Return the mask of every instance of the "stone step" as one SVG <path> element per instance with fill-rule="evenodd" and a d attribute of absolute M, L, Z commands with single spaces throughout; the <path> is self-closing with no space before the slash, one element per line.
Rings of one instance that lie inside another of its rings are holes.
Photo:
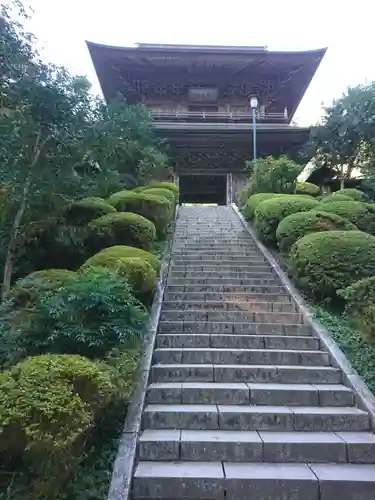
<path fill-rule="evenodd" d="M 208 334 L 158 334 L 156 338 L 156 348 L 163 348 L 225 348 L 248 349 L 267 349 L 310 350 L 315 351 L 320 349 L 320 342 L 318 338 L 305 336 L 258 335 Z"/>
<path fill-rule="evenodd" d="M 216 271 L 212 270 L 208 270 L 192 271 L 183 269 L 179 270 L 172 267 L 169 272 L 169 276 L 175 278 L 179 277 L 186 278 L 190 278 L 199 277 L 200 279 L 215 278 L 222 278 L 231 281 L 231 278 L 252 279 L 271 279 L 275 277 L 271 270 L 266 270 L 243 272 L 239 270 L 218 270 Z"/>
<path fill-rule="evenodd" d="M 218 365 L 222 364 L 227 365 L 291 365 L 314 366 L 330 366 L 330 358 L 328 353 L 321 351 L 264 349 L 246 349 L 224 348 L 157 348 L 154 352 L 153 359 L 156 364 L 169 364 L 174 363 L 181 364 L 213 364 Z"/>
<path fill-rule="evenodd" d="M 160 321 L 197 321 L 220 322 L 225 321 L 242 322 L 251 321 L 249 322 L 269 323 L 290 324 L 303 323 L 303 317 L 300 313 L 284 312 L 235 311 L 221 310 L 180 310 L 172 309 L 174 310 L 165 309 L 164 305 L 160 315 Z"/>
<path fill-rule="evenodd" d="M 363 431 L 369 431 L 370 427 L 369 417 L 367 413 L 355 407 L 289 406 L 267 406 L 227 405 L 182 405 L 174 404 L 158 405 L 148 404 L 144 410 L 142 418 L 142 429 L 155 429 L 228 430 L 275 431 L 306 431 L 310 432 L 327 431 L 337 432 L 342 431 L 358 432 Z"/>
<path fill-rule="evenodd" d="M 235 263 L 229 265 L 213 264 L 209 264 L 203 263 L 196 265 L 197 264 L 192 264 L 188 261 L 183 262 L 185 263 L 179 264 L 172 264 L 172 271 L 183 271 L 193 273 L 219 271 L 233 273 L 231 272 L 242 273 L 246 273 L 259 272 L 266 273 L 272 271 L 272 268 L 268 264 L 255 262 L 255 263 L 249 261 L 245 264 L 237 265 L 239 264 Z"/>
<path fill-rule="evenodd" d="M 250 296 L 255 294 L 260 295 L 272 294 L 273 295 L 286 295 L 289 299 L 289 296 L 281 285 L 256 285 L 250 286 L 236 285 L 232 286 L 222 285 L 178 285 L 168 284 L 166 288 L 166 293 L 191 293 L 195 294 L 199 293 L 206 294 L 218 294 L 223 295 L 230 294 Z"/>
<path fill-rule="evenodd" d="M 165 302 L 173 301 L 174 302 L 192 301 L 201 303 L 204 302 L 220 301 L 224 304 L 230 302 L 242 303 L 263 302 L 273 302 L 290 303 L 291 299 L 290 295 L 283 293 L 278 294 L 276 293 L 233 293 L 223 292 L 219 293 L 185 292 L 175 292 L 171 291 L 167 288 L 163 298 Z"/>
<path fill-rule="evenodd" d="M 375 500 L 375 466 L 367 464 L 315 464 L 309 465 L 304 463 L 288 464 L 279 463 L 195 462 L 186 461 L 168 462 L 141 461 L 136 467 L 133 485 L 132 499 L 193 500 L 319 500 Z"/>
<path fill-rule="evenodd" d="M 312 336 L 312 329 L 310 325 L 302 324 L 257 323 L 253 322 L 217 322 L 183 321 L 166 321 L 160 320 L 158 327 L 158 332 L 166 334 L 176 334 L 180 333 L 191 334 L 228 334 L 269 335 L 292 336 Z"/>
<path fill-rule="evenodd" d="M 342 376 L 339 369 L 329 366 L 306 366 L 284 365 L 231 365 L 195 364 L 154 364 L 151 369 L 151 378 L 152 382 L 236 382 L 277 383 L 294 384 L 298 383 L 307 384 L 337 384 L 342 382 Z"/>
<path fill-rule="evenodd" d="M 259 253 L 259 250 L 255 250 L 245 249 L 239 250 L 237 246 L 236 249 L 225 250 L 220 248 L 207 250 L 208 249 L 179 249 L 178 251 L 174 248 L 172 251 L 172 257 L 183 258 L 188 259 L 193 257 L 199 259 L 200 257 L 205 258 L 221 257 L 229 258 L 230 255 L 234 258 L 250 259 L 255 258 L 253 259 L 259 258 L 263 255 Z"/>
<path fill-rule="evenodd" d="M 289 432 L 210 430 L 197 430 L 145 429 L 142 434 L 139 441 L 139 459 L 146 461 L 169 461 L 215 462 L 219 461 L 226 462 L 314 463 L 372 463 L 375 452 L 375 435 L 368 432 Z"/>
<path fill-rule="evenodd" d="M 177 300 L 172 301 L 165 299 L 163 302 L 163 309 L 168 310 L 186 310 L 233 311 L 244 312 L 248 313 L 253 312 L 285 312 L 290 313 L 299 311 L 297 307 L 293 302 L 278 302 L 254 300 L 253 301 L 219 300 Z"/>
<path fill-rule="evenodd" d="M 267 286 L 272 285 L 280 286 L 280 281 L 275 275 L 268 275 L 271 277 L 265 278 L 243 278 L 238 277 L 226 278 L 219 277 L 211 278 L 194 276 L 196 277 L 180 277 L 170 274 L 167 281 L 168 285 L 174 285 L 185 286 L 194 285 L 192 286 L 204 285 L 212 287 L 216 285 L 232 287 L 235 286 L 242 286 L 246 287 L 251 286 Z"/>
<path fill-rule="evenodd" d="M 193 257 L 189 258 L 172 257 L 171 262 L 172 266 L 188 266 L 186 265 L 201 266 L 240 266 L 241 268 L 245 266 L 264 265 L 269 265 L 266 260 L 260 257 L 248 259 L 241 258 L 241 257 L 233 259 L 214 258 L 210 259 L 202 258 L 197 258 Z"/>
<path fill-rule="evenodd" d="M 226 383 L 214 382 L 161 382 L 150 384 L 147 393 L 147 401 L 151 404 L 203 404 L 268 405 L 275 404 L 279 406 L 354 406 L 354 397 L 351 389 L 341 384 L 291 384 L 230 382 Z"/>
<path fill-rule="evenodd" d="M 173 253 L 172 258 L 173 262 L 178 262 L 193 261 L 198 263 L 203 262 L 223 262 L 227 263 L 238 262 L 249 262 L 249 261 L 262 263 L 266 261 L 265 260 L 260 253 L 255 253 L 249 257 L 248 255 L 240 254 L 236 253 L 227 254 L 225 253 L 220 254 L 216 253 L 212 253 L 207 255 L 203 254 L 194 253 L 190 253 L 182 255 L 181 254 Z"/>

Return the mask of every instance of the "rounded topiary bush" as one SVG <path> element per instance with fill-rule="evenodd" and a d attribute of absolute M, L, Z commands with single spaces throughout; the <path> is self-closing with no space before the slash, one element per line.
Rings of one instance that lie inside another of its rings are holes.
<path fill-rule="evenodd" d="M 139 258 L 147 262 L 154 268 L 156 272 L 159 272 L 161 264 L 158 258 L 154 255 L 144 250 L 128 246 L 123 246 L 117 245 L 105 249 L 99 252 L 93 256 L 85 262 L 84 266 L 96 266 L 95 262 L 99 262 L 99 259 L 104 258 L 113 258 L 117 259 L 126 258 Z"/>
<path fill-rule="evenodd" d="M 273 198 L 260 202 L 255 210 L 254 225 L 262 240 L 267 244 L 276 245 L 276 231 L 279 224 L 283 218 L 294 213 L 309 211 L 318 205 L 317 201 L 310 197 L 307 197 L 295 195 L 291 195 L 280 198 Z"/>
<path fill-rule="evenodd" d="M 142 191 L 142 193 L 147 194 L 149 194 L 163 197 L 167 199 L 170 203 L 172 208 L 174 207 L 176 203 L 176 199 L 175 195 L 172 191 L 165 188 L 154 187 L 150 187 Z"/>
<path fill-rule="evenodd" d="M 353 201 L 353 199 L 346 195 L 338 193 L 331 193 L 322 197 L 321 202 L 323 203 L 333 201 Z"/>
<path fill-rule="evenodd" d="M 138 214 L 122 212 L 105 215 L 90 222 L 89 227 L 90 232 L 89 237 L 89 243 L 91 248 L 98 250 L 116 245 L 125 245 L 137 247 L 145 250 L 149 250 L 156 238 L 156 230 L 154 224 L 149 220 Z"/>
<path fill-rule="evenodd" d="M 349 221 L 337 215 L 316 210 L 312 210 L 308 212 L 301 212 L 290 215 L 284 218 L 278 225 L 276 233 L 277 242 L 279 247 L 282 252 L 287 252 L 296 241 L 307 234 L 324 231 L 335 230 L 355 230 L 358 228 Z"/>
<path fill-rule="evenodd" d="M 154 182 L 142 187 L 142 191 L 150 189 L 159 188 L 167 189 L 173 192 L 175 196 L 175 200 L 178 200 L 179 196 L 179 189 L 177 185 L 173 183 L 169 182 Z"/>
<path fill-rule="evenodd" d="M 88 197 L 74 202 L 70 204 L 67 208 L 65 212 L 65 218 L 69 224 L 78 225 L 84 225 L 92 220 L 102 216 L 108 214 L 116 212 L 116 210 L 111 204 L 107 203 L 104 199 L 92 197 Z"/>
<path fill-rule="evenodd" d="M 358 189 L 350 188 L 346 188 L 344 189 L 339 191 L 338 193 L 348 196 L 354 200 L 359 201 L 366 202 L 370 200 L 369 196 L 360 190 Z"/>
<path fill-rule="evenodd" d="M 319 299 L 336 299 L 338 290 L 344 288 L 358 280 L 375 274 L 375 237 L 360 231 L 327 231 L 309 234 L 301 238 L 292 246 L 289 257 L 289 264 L 291 273 L 295 277 L 301 288 L 311 295 Z"/>
<path fill-rule="evenodd" d="M 373 339 L 375 338 L 375 276 L 374 276 L 360 280 L 343 289 L 338 291 L 338 295 L 345 300 L 346 307 L 346 311 L 358 329 Z"/>
<path fill-rule="evenodd" d="M 320 190 L 319 186 L 309 182 L 297 182 L 296 185 L 296 191 L 295 189 L 296 194 L 309 195 L 315 197 L 320 195 Z"/>
<path fill-rule="evenodd" d="M 321 202 L 317 208 L 325 212 L 333 213 L 347 219 L 357 226 L 361 230 L 374 235 L 375 233 L 375 217 L 372 211 L 363 203 L 356 201 L 338 201 L 333 198 L 329 201 Z"/>
<path fill-rule="evenodd" d="M 111 379 L 110 371 L 105 370 L 104 365 L 90 361 L 80 356 L 58 355 L 44 355 L 29 358 L 0 374 L 0 426 L 1 430 L 0 451 L 1 464 L 9 463 L 15 466 L 26 463 L 30 471 L 40 479 L 52 484 L 55 480 L 64 479 L 64 472 L 68 471 L 75 456 L 80 455 L 87 435 L 106 411 L 110 404 L 115 403 L 120 393 Z"/>
<path fill-rule="evenodd" d="M 41 293 L 54 290 L 67 283 L 75 281 L 77 279 L 77 275 L 75 272 L 64 269 L 46 269 L 44 270 L 36 271 L 17 281 L 8 294 L 7 299 L 11 301 L 12 307 L 19 308 L 25 308 L 32 304 Z"/>
<path fill-rule="evenodd" d="M 164 197 L 151 194 L 122 191 L 112 195 L 108 198 L 108 202 L 116 208 L 120 212 L 131 212 L 141 215 L 154 223 L 158 235 L 162 235 L 171 221 L 173 216 L 173 211 L 170 202 Z"/>
<path fill-rule="evenodd" d="M 273 198 L 285 196 L 286 195 L 275 193 L 258 193 L 253 195 L 248 198 L 244 205 L 243 212 L 246 219 L 251 220 L 255 217 L 255 210 L 258 205 L 263 201 Z"/>

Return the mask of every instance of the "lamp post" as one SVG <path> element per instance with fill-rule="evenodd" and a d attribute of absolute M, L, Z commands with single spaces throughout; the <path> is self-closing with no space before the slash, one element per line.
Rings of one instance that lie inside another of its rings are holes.
<path fill-rule="evenodd" d="M 252 119 L 253 139 L 253 160 L 254 162 L 257 158 L 256 143 L 256 114 L 258 106 L 258 100 L 256 96 L 251 96 L 249 99 L 252 112 Z"/>

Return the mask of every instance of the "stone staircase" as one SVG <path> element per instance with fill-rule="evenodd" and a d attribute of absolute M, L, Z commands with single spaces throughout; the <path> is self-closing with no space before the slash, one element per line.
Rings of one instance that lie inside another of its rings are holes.
<path fill-rule="evenodd" d="M 177 223 L 170 271 L 160 319 L 146 404 L 144 408 L 132 494 L 134 500 L 220 499 L 237 500 L 375 500 L 375 436 L 371 433 L 369 415 L 355 406 L 352 390 L 342 384 L 342 373 L 331 364 L 330 355 L 321 349 L 319 339 L 313 336 L 294 303 L 231 207 L 182 207 Z"/>

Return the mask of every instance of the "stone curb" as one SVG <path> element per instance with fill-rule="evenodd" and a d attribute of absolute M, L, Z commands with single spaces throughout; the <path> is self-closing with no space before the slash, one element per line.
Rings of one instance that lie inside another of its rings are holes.
<path fill-rule="evenodd" d="M 169 268 L 171 257 L 171 252 L 174 236 L 175 227 L 179 212 L 179 207 L 177 207 L 174 221 L 172 225 L 172 232 L 168 240 L 163 256 L 161 270 L 156 292 L 152 305 L 149 322 L 147 335 L 145 343 L 145 350 L 139 362 L 136 387 L 128 411 L 120 439 L 117 453 L 113 468 L 111 481 L 107 498 L 107 500 L 127 500 L 130 498 L 133 472 L 135 466 L 135 462 L 138 438 L 141 424 L 141 418 L 144 406 L 156 336 L 159 319 Z"/>
<path fill-rule="evenodd" d="M 254 240 L 260 250 L 270 264 L 285 288 L 291 295 L 296 304 L 297 304 L 306 324 L 308 324 L 312 327 L 313 335 L 320 339 L 323 349 L 330 354 L 332 365 L 342 370 L 343 378 L 343 383 L 350 387 L 354 392 L 356 404 L 362 409 L 368 412 L 370 418 L 372 431 L 375 431 L 375 397 L 349 361 L 343 352 L 337 344 L 330 336 L 328 332 L 313 316 L 307 304 L 276 260 L 268 250 L 259 240 L 255 232 L 248 222 L 246 221 L 236 205 L 232 204 L 232 208 L 239 218 L 245 228 Z"/>

